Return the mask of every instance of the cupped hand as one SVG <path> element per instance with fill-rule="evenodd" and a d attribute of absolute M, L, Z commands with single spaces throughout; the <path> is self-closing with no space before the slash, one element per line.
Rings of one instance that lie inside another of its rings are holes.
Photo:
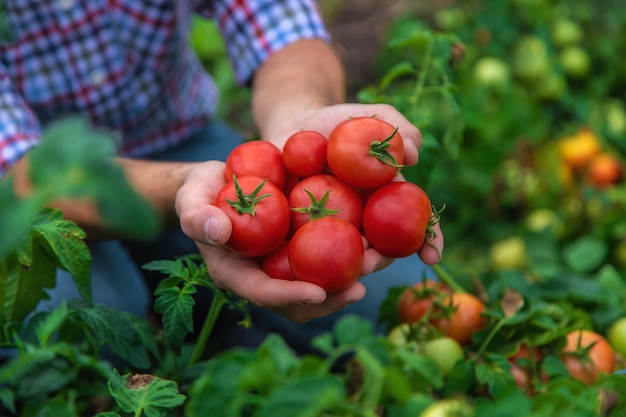
<path fill-rule="evenodd" d="M 280 126 L 263 138 L 272 142 L 281 148 L 290 135 L 300 130 L 315 130 L 328 137 L 338 123 L 351 117 L 368 116 L 374 116 L 386 121 L 396 127 L 403 138 L 405 147 L 404 164 L 409 166 L 414 165 L 418 162 L 419 150 L 422 144 L 422 135 L 418 128 L 411 123 L 393 106 L 386 104 L 370 104 L 346 103 L 308 110 L 299 117 L 294 118 Z M 432 230 L 432 239 L 424 244 L 418 252 L 418 256 L 425 263 L 431 265 L 440 261 L 444 246 L 444 237 L 438 219 Z M 366 275 L 384 268 L 392 263 L 394 259 L 383 256 L 373 249 L 365 242 L 366 250 L 362 274 Z M 403 181 L 402 175 L 398 175 L 396 180 Z"/>
<path fill-rule="evenodd" d="M 348 304 L 360 300 L 365 294 L 365 287 L 358 282 L 341 292 L 327 295 L 324 289 L 311 283 L 299 281 L 289 281 L 272 278 L 262 271 L 257 260 L 239 256 L 223 246 L 229 239 L 232 229 L 232 224 L 226 213 L 213 205 L 213 201 L 218 192 L 224 185 L 224 162 L 210 161 L 199 164 L 192 169 L 176 196 L 176 210 L 184 233 L 195 241 L 206 263 L 212 279 L 219 288 L 230 291 L 258 306 L 275 310 L 292 321 L 303 322 L 339 311 Z"/>

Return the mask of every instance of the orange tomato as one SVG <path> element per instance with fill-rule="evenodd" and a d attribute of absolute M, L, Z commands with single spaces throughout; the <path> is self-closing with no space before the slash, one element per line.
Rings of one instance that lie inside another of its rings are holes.
<path fill-rule="evenodd" d="M 601 152 L 601 145 L 599 139 L 591 129 L 583 127 L 574 135 L 560 139 L 559 144 L 559 153 L 563 161 L 575 171 L 580 171 L 588 164 L 595 155 Z"/>
<path fill-rule="evenodd" d="M 602 335 L 590 330 L 577 330 L 569 333 L 566 337 L 566 345 L 562 352 L 562 361 L 572 377 L 585 383 L 590 384 L 597 380 L 601 374 L 606 374 L 614 372 L 616 366 L 615 353 L 608 341 Z M 582 355 L 585 349 L 588 349 L 587 355 Z"/>

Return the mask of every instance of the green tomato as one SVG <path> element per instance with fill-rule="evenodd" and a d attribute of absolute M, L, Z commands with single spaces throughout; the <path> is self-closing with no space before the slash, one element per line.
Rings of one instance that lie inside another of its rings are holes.
<path fill-rule="evenodd" d="M 609 342 L 615 351 L 622 356 L 626 357 L 626 317 L 622 317 L 614 322 L 610 327 L 608 331 L 607 336 Z"/>
<path fill-rule="evenodd" d="M 547 76 L 551 68 L 550 59 L 547 46 L 542 39 L 534 36 L 526 36 L 518 42 L 513 52 L 513 68 L 515 75 L 527 82 L 536 82 Z"/>
<path fill-rule="evenodd" d="M 487 56 L 483 56 L 475 63 L 474 70 L 474 77 L 478 83 L 486 86 L 501 87 L 506 86 L 510 81 L 510 71 L 506 62 L 498 58 Z"/>
<path fill-rule="evenodd" d="M 497 271 L 512 269 L 521 269 L 526 266 L 528 258 L 524 240 L 518 236 L 511 236 L 511 237 L 495 242 L 490 248 L 489 257 L 492 268 Z"/>
<path fill-rule="evenodd" d="M 580 43 L 583 38 L 583 31 L 578 23 L 570 19 L 561 17 L 552 23 L 551 30 L 551 36 L 552 40 L 556 46 L 561 48 Z"/>
<path fill-rule="evenodd" d="M 571 76 L 579 78 L 585 77 L 589 73 L 591 65 L 589 54 L 584 48 L 576 46 L 569 46 L 562 51 L 559 56 L 559 60 L 564 72 Z"/>
<path fill-rule="evenodd" d="M 464 351 L 461 345 L 455 340 L 449 337 L 440 337 L 421 343 L 418 352 L 432 359 L 444 375 L 449 375 L 457 362 L 465 357 Z"/>
<path fill-rule="evenodd" d="M 475 411 L 471 404 L 469 404 L 465 399 L 449 398 L 435 402 L 422 411 L 419 415 L 419 417 L 471 417 L 475 416 Z"/>
<path fill-rule="evenodd" d="M 400 346 L 406 346 L 408 341 L 407 337 L 410 331 L 410 323 L 400 323 L 392 328 L 387 335 L 387 339 L 395 345 Z"/>

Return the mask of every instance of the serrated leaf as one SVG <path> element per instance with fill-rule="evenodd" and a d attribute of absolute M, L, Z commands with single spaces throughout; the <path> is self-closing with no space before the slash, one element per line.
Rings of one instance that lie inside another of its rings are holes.
<path fill-rule="evenodd" d="M 42 299 L 49 298 L 44 289 L 54 287 L 56 270 L 55 265 L 40 246 L 35 246 L 29 254 L 30 264 L 22 264 L 19 259 L 24 258 L 15 251 L 11 252 L 0 260 L 0 323 L 3 327 L 8 324 L 21 322 L 36 306 Z"/>
<path fill-rule="evenodd" d="M 48 193 L 47 198 L 78 198 L 90 200 L 95 203 L 104 222 L 111 229 L 135 236 L 146 236 L 154 234 L 160 228 L 160 220 L 155 211 L 129 184 L 121 167 L 114 161 L 115 147 L 112 135 L 108 132 L 93 128 L 85 118 L 72 118 L 59 121 L 48 126 L 44 132 L 42 143 L 30 153 L 30 178 L 35 190 L 44 189 Z"/>
<path fill-rule="evenodd" d="M 195 287 L 191 285 L 184 285 L 182 288 L 178 287 L 173 287 L 167 288 L 159 292 L 154 304 L 155 311 L 163 316 L 164 332 L 166 341 L 168 345 L 176 354 L 180 354 L 181 349 L 185 338 L 189 333 L 193 332 L 193 307 L 195 303 L 193 296 L 197 291 Z"/>
<path fill-rule="evenodd" d="M 479 384 L 483 384 L 487 386 L 490 394 L 497 398 L 502 392 L 506 392 L 506 389 L 514 385 L 515 382 L 510 371 L 511 364 L 506 361 L 506 359 L 491 361 L 489 364 L 484 362 L 478 363 L 475 370 L 476 378 Z"/>
<path fill-rule="evenodd" d="M 72 276 L 79 292 L 85 299 L 92 301 L 91 286 L 91 266 L 92 258 L 88 247 L 84 240 L 85 232 L 74 223 L 63 218 L 63 212 L 54 209 L 46 208 L 39 211 L 33 222 L 31 229 L 32 240 L 33 244 L 42 244 L 44 249 L 58 266 L 68 271 Z"/>
<path fill-rule="evenodd" d="M 123 411 L 137 415 L 145 414 L 146 417 L 163 417 L 169 415 L 171 410 L 183 404 L 186 398 L 184 395 L 180 394 L 177 383 L 173 381 L 165 380 L 155 376 L 147 374 L 137 374 L 121 376 L 116 370 L 114 377 L 108 382 L 109 390 L 118 405 Z"/>
<path fill-rule="evenodd" d="M 94 334 L 96 339 L 107 343 L 116 354 L 133 366 L 144 369 L 150 367 L 149 352 L 150 345 L 146 345 L 146 341 L 150 339 L 155 339 L 151 329 L 144 321 L 139 321 L 131 314 L 112 309 L 105 306 L 95 305 L 97 306 L 76 309 L 76 314 L 90 329 Z"/>

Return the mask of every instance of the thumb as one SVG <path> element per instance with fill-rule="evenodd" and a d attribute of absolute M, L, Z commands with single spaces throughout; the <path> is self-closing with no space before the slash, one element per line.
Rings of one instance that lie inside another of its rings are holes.
<path fill-rule="evenodd" d="M 175 205 L 183 232 L 190 238 L 196 242 L 216 246 L 224 245 L 230 238 L 232 231 L 232 224 L 227 214 L 213 204 L 216 195 L 225 183 L 223 176 L 223 165 L 219 163 L 206 163 L 200 165 L 192 170 L 177 193 Z"/>

